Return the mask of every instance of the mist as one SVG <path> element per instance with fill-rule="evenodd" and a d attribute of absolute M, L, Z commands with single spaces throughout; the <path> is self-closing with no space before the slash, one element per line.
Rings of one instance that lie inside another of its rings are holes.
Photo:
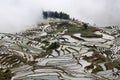
<path fill-rule="evenodd" d="M 120 25 L 120 19 L 119 14 L 120 16 L 120 11 L 119 0 L 0 0 L 0 32 L 10 33 L 19 32 L 28 28 L 32 25 L 38 23 L 36 22 L 40 22 L 43 20 L 42 16 L 42 12 L 43 10 L 58 11 L 58 12 L 60 11 L 68 13 L 72 18 L 74 17 L 79 20 L 85 22 L 92 24 L 96 24 L 96 25 L 101 27 L 102 26 L 116 25 Z"/>

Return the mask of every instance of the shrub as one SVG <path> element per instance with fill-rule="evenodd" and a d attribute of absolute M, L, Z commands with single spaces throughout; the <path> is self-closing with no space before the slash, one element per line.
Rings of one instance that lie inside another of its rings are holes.
<path fill-rule="evenodd" d="M 97 72 L 102 71 L 103 71 L 103 69 L 100 65 L 96 65 L 96 68 L 92 70 L 92 73 L 96 74 Z"/>

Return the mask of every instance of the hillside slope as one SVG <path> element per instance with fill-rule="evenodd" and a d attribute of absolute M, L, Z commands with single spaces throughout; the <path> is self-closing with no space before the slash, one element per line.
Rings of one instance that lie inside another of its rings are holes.
<path fill-rule="evenodd" d="M 112 80 L 114 79 L 119 80 L 119 68 L 120 70 L 119 61 L 119 46 L 117 42 L 119 42 L 119 32 L 116 27 L 112 27 L 111 29 L 105 28 L 97 28 L 87 24 L 79 21 L 65 20 L 54 19 L 50 19 L 45 23 L 36 24 L 34 27 L 28 30 L 24 31 L 20 33 L 13 34 L 5 33 L 0 33 L 0 66 L 3 70 L 8 69 L 10 69 L 14 74 L 14 75 L 11 80 L 28 80 L 32 77 L 32 80 L 36 79 L 59 80 L 63 79 L 66 80 L 107 80 L 111 79 Z M 114 28 L 114 32 L 110 32 L 113 30 Z"/>

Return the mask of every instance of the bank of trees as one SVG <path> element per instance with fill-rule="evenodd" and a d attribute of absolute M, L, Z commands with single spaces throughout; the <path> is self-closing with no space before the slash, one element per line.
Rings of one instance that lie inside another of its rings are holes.
<path fill-rule="evenodd" d="M 43 16 L 45 19 L 49 18 L 53 18 L 66 19 L 70 19 L 70 16 L 67 14 L 63 12 L 59 12 L 55 11 L 56 12 L 52 11 L 43 11 Z"/>

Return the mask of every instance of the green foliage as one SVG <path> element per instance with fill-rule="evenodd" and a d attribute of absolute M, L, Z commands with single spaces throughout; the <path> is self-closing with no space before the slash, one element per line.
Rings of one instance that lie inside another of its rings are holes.
<path fill-rule="evenodd" d="M 63 22 L 59 24 L 57 28 L 57 30 L 54 30 L 50 32 L 47 33 L 52 34 L 54 34 L 58 32 L 61 32 L 66 29 L 69 30 L 64 33 L 70 35 L 76 33 L 81 33 L 81 37 L 94 38 L 102 38 L 102 35 L 95 34 L 94 32 L 98 30 L 100 30 L 96 28 L 91 26 L 83 27 L 87 25 L 85 24 L 81 26 L 80 26 L 66 22 Z M 86 29 L 85 30 L 85 28 L 86 28 Z"/>
<path fill-rule="evenodd" d="M 48 32 L 48 34 L 54 34 L 60 32 L 61 32 L 66 29 L 69 30 L 65 32 L 65 34 L 69 34 L 78 33 L 80 32 L 81 28 L 76 25 L 66 22 L 62 22 L 59 24 L 58 25 L 57 29 L 52 31 Z"/>
<path fill-rule="evenodd" d="M 86 25 L 88 24 L 84 24 L 81 28 L 80 33 L 81 33 L 81 37 L 92 38 L 102 38 L 102 35 L 95 34 L 94 32 L 100 30 L 95 27 L 89 26 Z"/>
<path fill-rule="evenodd" d="M 0 61 L 1 65 L 3 65 L 7 66 L 12 65 L 12 67 L 15 67 L 20 65 L 20 63 L 27 63 L 27 60 L 21 56 L 14 54 L 13 55 L 7 54 L 6 55 L 5 54 L 1 55 L 0 56 L 3 58 L 5 58 Z M 9 58 L 9 56 L 10 56 L 10 57 Z"/>
<path fill-rule="evenodd" d="M 61 21 L 58 25 L 58 29 L 61 28 L 65 27 L 66 28 L 71 27 L 75 27 L 77 25 L 73 24 L 72 24 L 66 21 L 62 22 Z"/>
<path fill-rule="evenodd" d="M 88 29 L 88 24 L 84 23 L 83 24 L 83 29 L 86 30 Z"/>
<path fill-rule="evenodd" d="M 91 55 L 93 56 L 89 56 L 89 57 L 85 55 L 84 57 L 83 55 L 83 59 L 89 62 L 91 62 L 95 64 L 102 63 L 106 61 L 106 58 L 98 53 L 94 53 L 94 54 Z"/>
<path fill-rule="evenodd" d="M 87 31 L 81 33 L 81 37 L 92 38 L 102 38 L 102 35 L 99 35 L 92 32 L 85 32 Z"/>
<path fill-rule="evenodd" d="M 7 70 L 0 69 L 0 80 L 11 80 L 12 76 L 14 75 L 11 71 L 10 69 L 5 69 Z"/>
<path fill-rule="evenodd" d="M 32 36 L 36 34 L 35 32 L 25 32 L 27 33 L 22 33 L 23 36 Z"/>
<path fill-rule="evenodd" d="M 99 29 L 95 27 L 91 26 L 87 26 L 87 29 L 84 28 L 84 26 L 83 24 L 80 28 L 82 29 L 80 29 L 82 34 L 82 32 L 89 32 L 94 33 L 95 31 L 99 31 Z"/>
<path fill-rule="evenodd" d="M 34 54 L 34 59 L 38 58 L 42 58 L 48 55 L 48 53 L 44 52 L 39 53 L 41 54 L 35 55 Z"/>
<path fill-rule="evenodd" d="M 75 33 L 80 32 L 80 27 L 75 26 L 73 27 L 68 27 L 68 33 Z"/>
<path fill-rule="evenodd" d="M 105 63 L 105 66 L 107 70 L 109 70 L 113 69 L 113 65 L 112 62 L 109 62 Z"/>
<path fill-rule="evenodd" d="M 44 43 L 46 45 L 41 47 L 43 49 L 45 49 L 45 46 L 47 46 L 51 43 L 47 40 L 44 40 L 40 43 Z"/>
<path fill-rule="evenodd" d="M 41 42 L 41 38 L 34 38 L 34 42 L 35 41 Z"/>
<path fill-rule="evenodd" d="M 96 74 L 97 72 L 102 71 L 103 71 L 103 69 L 100 65 L 96 65 L 96 68 L 92 70 L 92 73 Z"/>
<path fill-rule="evenodd" d="M 120 61 L 115 60 L 113 61 L 109 60 L 106 64 L 105 62 L 105 66 L 107 70 L 110 70 L 114 68 L 120 69 Z"/>
<path fill-rule="evenodd" d="M 59 42 L 55 42 L 51 44 L 47 47 L 43 47 L 45 46 L 41 47 L 46 51 L 41 52 L 40 54 L 34 55 L 34 59 L 38 58 L 42 58 L 48 55 L 51 55 L 52 51 L 55 50 L 60 47 L 60 43 Z M 44 41 L 44 43 L 49 44 L 48 41 Z"/>
<path fill-rule="evenodd" d="M 88 25 L 84 23 L 84 25 L 78 25 L 70 23 L 66 21 L 59 23 L 57 29 L 52 31 L 48 32 L 50 34 L 54 34 L 58 32 L 61 32 L 66 29 L 68 30 L 65 32 L 65 34 L 70 35 L 77 33 L 81 33 L 81 37 L 94 38 L 102 38 L 102 35 L 95 34 L 94 32 L 99 30 L 99 29 L 95 27 L 89 26 Z"/>
<path fill-rule="evenodd" d="M 65 29 L 63 28 L 62 28 L 48 32 L 48 34 L 57 34 L 55 33 L 61 32 Z"/>
<path fill-rule="evenodd" d="M 56 49 L 60 47 L 60 43 L 59 42 L 55 42 L 51 44 L 48 48 L 49 49 Z"/>
<path fill-rule="evenodd" d="M 85 67 L 86 70 L 89 70 L 94 68 L 94 64 L 92 64 L 90 65 Z"/>

